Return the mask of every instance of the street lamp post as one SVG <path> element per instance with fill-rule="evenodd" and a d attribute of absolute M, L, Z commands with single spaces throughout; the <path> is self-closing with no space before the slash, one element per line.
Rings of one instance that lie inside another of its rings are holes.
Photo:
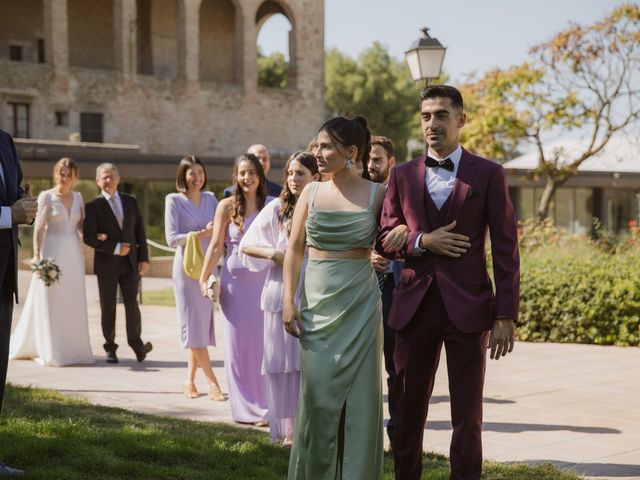
<path fill-rule="evenodd" d="M 440 77 L 446 49 L 436 38 L 432 38 L 428 33 L 428 28 L 423 26 L 421 37 L 415 41 L 405 53 L 405 57 L 413 79 L 415 81 L 425 81 L 425 87 L 429 85 L 429 80 L 434 80 Z M 425 139 L 424 148 L 425 155 L 428 152 L 428 146 Z"/>
<path fill-rule="evenodd" d="M 424 80 L 427 86 L 429 81 L 440 77 L 446 49 L 436 38 L 432 38 L 428 33 L 429 28 L 425 27 L 421 29 L 423 35 L 417 39 L 405 53 L 405 57 L 414 81 L 419 81 Z"/>

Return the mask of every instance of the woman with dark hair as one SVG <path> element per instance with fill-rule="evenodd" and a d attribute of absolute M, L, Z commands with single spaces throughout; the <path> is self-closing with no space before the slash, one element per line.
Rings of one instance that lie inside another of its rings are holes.
<path fill-rule="evenodd" d="M 59 280 L 49 286 L 34 272 L 18 323 L 10 339 L 10 358 L 31 358 L 46 366 L 58 366 L 95 363 L 90 345 L 85 288 L 84 256 L 80 238 L 84 217 L 84 205 L 81 193 L 72 190 L 79 176 L 77 164 L 73 159 L 65 157 L 57 161 L 53 169 L 54 188 L 40 192 L 38 199 L 38 211 L 35 219 L 33 240 L 34 260 L 51 258 L 60 269 L 62 274 Z"/>
<path fill-rule="evenodd" d="M 260 306 L 260 295 L 267 272 L 251 272 L 241 264 L 239 257 L 239 243 L 259 212 L 272 197 L 267 197 L 267 185 L 265 173 L 257 157 L 252 154 L 245 154 L 235 160 L 233 174 L 234 195 L 220 201 L 214 217 L 212 240 L 207 250 L 200 278 L 202 296 L 210 295 L 209 276 L 223 254 L 225 247 L 227 252 L 220 278 L 220 290 L 219 297 L 222 316 L 225 368 L 227 378 L 232 417 L 237 422 L 265 426 L 267 413 L 266 380 L 261 371 L 263 352 L 263 316 Z M 212 298 L 219 296 L 214 285 Z"/>
<path fill-rule="evenodd" d="M 319 131 L 315 153 L 320 173 L 332 175 L 328 181 L 311 183 L 303 191 L 296 206 L 284 266 L 284 287 L 283 320 L 287 331 L 300 339 L 301 384 L 300 404 L 289 467 L 289 480 L 343 479 L 382 479 L 382 391 L 381 387 L 382 317 L 380 294 L 370 257 L 376 236 L 385 188 L 369 181 L 367 167 L 371 138 L 365 119 L 337 117 L 326 122 Z M 300 309 L 296 305 L 296 293 L 306 246 L 309 246 L 308 261 L 300 296 Z M 356 162 L 362 165 L 362 177 L 357 174 Z"/>
<path fill-rule="evenodd" d="M 201 191 L 206 187 L 207 176 L 204 165 L 198 157 L 191 155 L 182 159 L 179 164 L 176 177 L 176 186 L 178 193 L 168 194 L 165 203 L 165 233 L 167 244 L 176 248 L 173 265 L 172 275 L 181 339 L 182 349 L 189 349 L 187 378 L 184 388 L 184 394 L 189 398 L 198 398 L 199 394 L 194 382 L 197 369 L 201 368 L 208 382 L 208 397 L 213 400 L 222 401 L 226 399 L 221 391 L 216 377 L 212 369 L 208 350 L 208 346 L 215 346 L 213 307 L 211 302 L 201 295 L 198 281 L 187 275 L 183 266 L 185 249 L 189 236 L 196 237 L 191 241 L 198 241 L 203 250 L 208 247 L 213 224 L 211 219 L 216 209 L 218 202 L 213 193 Z"/>
<path fill-rule="evenodd" d="M 299 359 L 297 339 L 285 332 L 282 321 L 282 266 L 290 232 L 293 213 L 296 202 L 303 189 L 309 183 L 320 178 L 315 157 L 309 152 L 299 151 L 290 156 L 284 168 L 283 189 L 279 198 L 269 203 L 258 215 L 244 236 L 240 244 L 241 253 L 240 258 L 243 264 L 252 271 L 268 271 L 261 298 L 261 307 L 264 312 L 264 354 L 262 364 L 262 372 L 267 376 L 268 418 L 272 444 L 281 440 L 286 447 L 292 445 L 294 422 L 298 404 L 299 386 Z"/>

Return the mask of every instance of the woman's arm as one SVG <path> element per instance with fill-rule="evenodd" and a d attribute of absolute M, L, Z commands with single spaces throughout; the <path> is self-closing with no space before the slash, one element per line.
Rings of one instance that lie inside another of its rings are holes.
<path fill-rule="evenodd" d="M 286 331 L 292 335 L 300 338 L 301 332 L 301 321 L 300 314 L 295 303 L 295 295 L 303 262 L 306 243 L 306 232 L 305 227 L 308 214 L 308 206 L 310 191 L 313 184 L 309 184 L 304 189 L 296 203 L 292 221 L 292 226 L 283 266 L 283 320 Z"/>
<path fill-rule="evenodd" d="M 397 252 L 404 248 L 409 232 L 407 225 L 401 224 L 393 228 L 385 237 L 381 244 L 386 252 Z M 386 190 L 383 186 L 379 185 L 376 192 L 374 208 L 376 217 L 379 225 Z"/>
<path fill-rule="evenodd" d="M 186 244 L 187 232 L 180 232 L 179 225 L 179 209 L 172 195 L 167 195 L 165 202 L 165 237 L 167 245 L 174 248 Z"/>
<path fill-rule="evenodd" d="M 37 201 L 38 208 L 37 211 L 34 224 L 33 243 L 33 253 L 35 259 L 40 259 L 42 255 L 42 248 L 46 231 L 49 203 L 48 192 L 45 191 L 39 194 Z"/>
<path fill-rule="evenodd" d="M 215 212 L 213 224 L 212 239 L 207 249 L 202 270 L 199 281 L 203 295 L 207 297 L 207 281 L 210 274 L 214 267 L 218 262 L 224 251 L 224 243 L 228 225 L 230 210 L 233 198 L 229 198 L 220 202 Z"/>
<path fill-rule="evenodd" d="M 76 227 L 79 236 L 82 237 L 83 231 L 83 227 L 85 215 L 84 203 L 82 195 L 80 192 L 73 192 L 75 193 L 73 194 L 78 196 L 80 202 L 81 210 L 80 218 Z"/>
<path fill-rule="evenodd" d="M 285 252 L 281 252 L 275 249 L 276 248 L 260 247 L 246 246 L 241 249 L 242 253 L 248 256 L 256 258 L 260 258 L 268 260 L 275 262 L 279 266 L 283 266 L 284 260 Z"/>
<path fill-rule="evenodd" d="M 278 213 L 280 202 L 276 200 L 266 205 L 259 213 L 244 235 L 240 243 L 240 253 L 239 258 L 244 266 L 253 271 L 258 271 L 272 267 L 274 263 L 278 266 L 282 267 L 284 259 L 284 251 L 278 251 L 279 236 Z"/>

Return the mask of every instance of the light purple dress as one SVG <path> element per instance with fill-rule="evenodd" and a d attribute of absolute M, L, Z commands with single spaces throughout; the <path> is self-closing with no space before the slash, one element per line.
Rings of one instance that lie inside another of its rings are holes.
<path fill-rule="evenodd" d="M 282 319 L 283 309 L 283 269 L 271 260 L 240 254 L 240 258 L 243 264 L 252 271 L 268 271 L 267 277 L 262 291 L 261 306 L 264 312 L 264 353 L 261 371 L 267 376 L 268 412 L 271 441 L 275 442 L 292 436 L 297 412 L 299 394 L 300 374 L 298 339 L 289 334 L 285 331 Z M 278 214 L 281 203 L 280 199 L 275 199 L 263 208 L 245 234 L 240 244 L 241 248 L 248 246 L 274 249 L 281 252 L 286 251 L 288 240 L 286 229 L 279 224 Z M 306 268 L 306 252 L 302 271 Z"/>
<path fill-rule="evenodd" d="M 213 218 L 218 202 L 213 193 L 209 192 L 202 192 L 200 203 L 198 207 L 182 193 L 169 194 L 166 198 L 165 205 L 165 235 L 168 246 L 178 248 L 174 257 L 172 274 L 178 319 L 179 323 L 182 348 L 204 348 L 210 345 L 215 345 L 213 311 L 213 304 L 209 299 L 202 296 L 198 281 L 187 276 L 183 269 L 183 255 L 187 234 L 192 231 L 202 230 Z M 205 253 L 212 237 L 208 236 L 200 240 Z"/>
<path fill-rule="evenodd" d="M 240 242 L 244 233 L 232 222 L 227 228 L 226 243 L 227 253 L 221 275 L 220 284 L 220 304 L 222 315 L 221 323 L 224 343 L 225 370 L 227 378 L 232 417 L 234 421 L 242 423 L 253 423 L 267 418 L 267 402 L 266 379 L 261 370 L 264 346 L 263 341 L 263 315 L 260 305 L 260 298 L 267 271 L 259 272 L 252 272 L 243 266 L 238 256 Z M 257 212 L 245 218 L 243 230 L 247 231 L 257 214 Z"/>

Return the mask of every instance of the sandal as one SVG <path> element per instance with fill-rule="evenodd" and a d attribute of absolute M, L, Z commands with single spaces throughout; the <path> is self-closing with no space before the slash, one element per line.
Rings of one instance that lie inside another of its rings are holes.
<path fill-rule="evenodd" d="M 190 381 L 185 383 L 184 388 L 184 393 L 186 397 L 191 399 L 195 399 L 199 398 L 199 394 L 194 383 Z"/>
<path fill-rule="evenodd" d="M 211 384 L 209 387 L 208 395 L 209 399 L 216 401 L 226 401 L 226 397 L 221 390 L 218 384 Z"/>

